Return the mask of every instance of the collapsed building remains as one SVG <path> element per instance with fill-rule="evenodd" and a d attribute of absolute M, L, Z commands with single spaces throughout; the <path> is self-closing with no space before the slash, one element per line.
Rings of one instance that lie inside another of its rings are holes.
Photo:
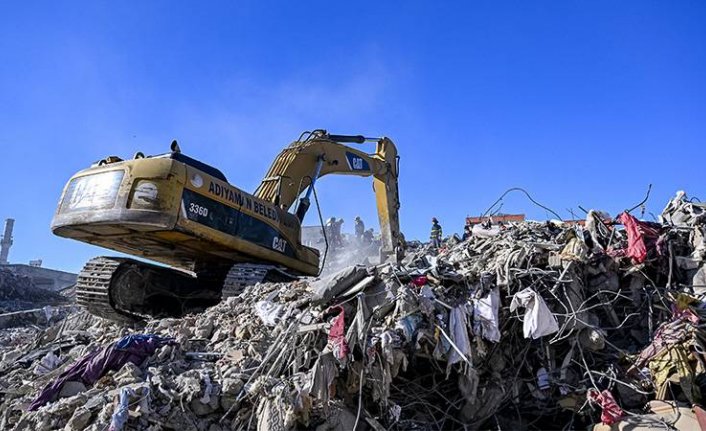
<path fill-rule="evenodd" d="M 21 328 L 0 334 L 0 429 L 199 430 L 501 429 L 612 429 L 698 429 L 705 416 L 700 406 L 706 389 L 706 275 L 703 262 L 706 255 L 706 206 L 689 201 L 682 192 L 667 205 L 658 223 L 641 221 L 625 211 L 611 223 L 592 210 L 582 226 L 525 221 L 476 230 L 469 240 L 448 239 L 438 251 L 424 244 L 409 252 L 402 265 L 354 266 L 321 280 L 255 285 L 198 315 L 150 320 L 141 325 L 122 326 L 78 312 L 46 328 Z"/>

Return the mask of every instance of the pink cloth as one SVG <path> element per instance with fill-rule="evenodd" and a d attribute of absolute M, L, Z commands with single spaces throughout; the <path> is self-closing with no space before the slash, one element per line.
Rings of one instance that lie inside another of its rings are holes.
<path fill-rule="evenodd" d="M 618 217 L 618 221 L 625 226 L 628 237 L 628 247 L 624 255 L 630 257 L 636 263 L 642 263 L 646 259 L 648 252 L 647 247 L 654 245 L 660 233 L 658 229 L 654 227 L 649 223 L 640 221 L 625 211 Z"/>
<path fill-rule="evenodd" d="M 599 404 L 602 409 L 601 420 L 603 424 L 611 425 L 619 421 L 624 414 L 623 410 L 618 405 L 610 391 L 606 390 L 599 392 L 594 389 L 590 389 L 587 393 L 587 398 L 591 401 Z"/>
<path fill-rule="evenodd" d="M 328 343 L 331 345 L 334 356 L 340 361 L 345 361 L 350 351 L 345 335 L 345 312 L 342 306 L 337 306 L 329 309 L 328 311 L 333 311 L 340 310 L 339 314 L 333 319 L 331 328 L 330 328 L 328 336 Z"/>
<path fill-rule="evenodd" d="M 425 285 L 428 281 L 427 277 L 425 276 L 417 276 L 419 277 L 414 277 L 411 282 L 414 286 L 419 287 L 421 287 Z"/>

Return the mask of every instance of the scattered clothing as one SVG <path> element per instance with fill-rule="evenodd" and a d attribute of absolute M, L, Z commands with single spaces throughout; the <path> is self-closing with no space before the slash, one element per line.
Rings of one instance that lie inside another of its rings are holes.
<path fill-rule="evenodd" d="M 648 249 L 654 249 L 661 230 L 653 223 L 643 222 L 638 220 L 627 212 L 623 212 L 618 218 L 618 221 L 625 226 L 628 238 L 628 247 L 624 252 L 626 257 L 630 258 L 637 264 L 644 262 L 648 255 Z"/>
<path fill-rule="evenodd" d="M 79 381 L 89 387 L 109 371 L 116 371 L 129 362 L 138 365 L 145 359 L 150 356 L 160 347 L 175 342 L 171 339 L 149 334 L 127 335 L 116 342 L 104 348 L 88 354 L 79 359 L 53 381 L 48 384 L 32 402 L 29 407 L 30 411 L 36 410 L 45 404 L 54 400 L 65 383 L 69 381 Z"/>
<path fill-rule="evenodd" d="M 501 336 L 499 328 L 499 316 L 500 300 L 498 287 L 497 286 L 492 289 L 483 297 L 473 300 L 473 310 L 474 332 L 480 335 L 489 341 L 498 342 Z"/>
<path fill-rule="evenodd" d="M 526 288 L 513 296 L 509 311 L 514 311 L 521 306 L 526 308 L 523 325 L 523 333 L 525 338 L 531 338 L 536 339 L 559 331 L 558 323 L 554 315 L 549 309 L 543 299 L 537 292 L 530 288 Z"/>
<path fill-rule="evenodd" d="M 453 345 L 449 352 L 447 367 L 447 374 L 453 364 L 461 361 L 468 362 L 471 352 L 471 345 L 468 330 L 468 316 L 465 304 L 452 308 L 449 315 L 449 328 L 451 341 Z"/>
<path fill-rule="evenodd" d="M 344 365 L 347 361 L 347 358 L 350 351 L 345 334 L 345 312 L 342 306 L 338 306 L 328 310 L 331 312 L 338 311 L 338 315 L 333 319 L 328 337 L 328 345 L 331 349 L 335 358 Z"/>
<path fill-rule="evenodd" d="M 602 424 L 611 425 L 619 421 L 623 417 L 624 413 L 622 409 L 615 400 L 611 392 L 607 390 L 600 392 L 594 389 L 590 389 L 587 393 L 587 398 L 591 401 L 601 406 L 602 411 L 601 418 Z"/>

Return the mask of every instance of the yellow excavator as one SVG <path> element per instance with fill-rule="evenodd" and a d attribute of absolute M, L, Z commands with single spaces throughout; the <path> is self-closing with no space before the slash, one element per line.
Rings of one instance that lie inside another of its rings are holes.
<path fill-rule="evenodd" d="M 103 247 L 164 264 L 158 265 L 124 257 L 97 257 L 87 262 L 77 278 L 76 301 L 95 315 L 113 320 L 132 321 L 158 315 L 175 315 L 219 302 L 225 285 L 257 281 L 282 281 L 298 276 L 312 276 L 320 273 L 320 252 L 301 243 L 301 224 L 310 206 L 317 179 L 328 174 L 372 176 L 377 203 L 382 241 L 381 260 L 400 260 L 405 243 L 399 227 L 399 156 L 391 139 L 329 134 L 323 129 L 303 134 L 279 154 L 254 194 L 247 193 L 230 184 L 220 170 L 183 154 L 175 140 L 169 153 L 152 156 L 136 153 L 131 161 L 110 156 L 75 174 L 66 185 L 51 225 L 54 234 Z M 376 142 L 375 153 L 369 154 L 343 144 Z"/>

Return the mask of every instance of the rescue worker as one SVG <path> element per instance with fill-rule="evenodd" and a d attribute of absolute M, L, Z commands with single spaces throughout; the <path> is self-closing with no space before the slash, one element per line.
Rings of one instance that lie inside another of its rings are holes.
<path fill-rule="evenodd" d="M 374 235 L 372 227 L 363 233 L 363 241 L 365 245 L 371 245 L 373 241 Z"/>
<path fill-rule="evenodd" d="M 433 247 L 438 248 L 441 246 L 442 228 L 437 220 L 434 216 L 432 219 L 432 224 L 430 236 L 430 239 Z"/>
<path fill-rule="evenodd" d="M 462 237 L 462 241 L 465 241 L 471 238 L 472 234 L 472 229 L 471 225 L 465 225 L 464 228 L 464 232 Z"/>
<path fill-rule="evenodd" d="M 326 236 L 331 243 L 332 246 L 335 246 L 335 232 L 336 218 L 334 217 L 330 217 L 327 221 L 325 225 L 325 232 Z"/>
<path fill-rule="evenodd" d="M 364 223 L 360 217 L 361 216 L 356 216 L 355 219 L 355 234 L 357 242 L 360 243 L 362 242 L 363 236 L 365 232 L 365 227 Z"/>
<path fill-rule="evenodd" d="M 334 220 L 333 227 L 334 232 L 333 236 L 333 240 L 336 247 L 342 248 L 343 246 L 343 242 L 341 230 L 342 225 L 345 221 L 342 219 L 337 219 L 339 220 Z"/>

